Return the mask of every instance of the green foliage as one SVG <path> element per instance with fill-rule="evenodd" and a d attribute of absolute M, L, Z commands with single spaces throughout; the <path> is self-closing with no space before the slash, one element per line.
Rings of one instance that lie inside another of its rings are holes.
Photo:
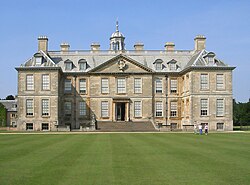
<path fill-rule="evenodd" d="M 233 116 L 234 126 L 245 126 L 250 125 L 250 101 L 246 103 L 244 103 L 238 102 L 238 103 L 234 101 L 233 104 Z"/>
<path fill-rule="evenodd" d="M 15 97 L 12 95 L 8 95 L 6 98 L 6 100 L 15 100 Z"/>
<path fill-rule="evenodd" d="M 7 117 L 6 119 L 7 112 L 3 104 L 0 103 L 0 126 L 6 126 L 6 121 Z"/>
<path fill-rule="evenodd" d="M 80 184 L 89 185 L 180 185 L 184 184 L 187 185 L 247 185 L 250 181 L 249 171 L 250 171 L 249 159 L 250 153 L 250 133 L 243 133 L 225 134 L 227 133 L 205 135 L 160 133 L 156 134 L 138 134 L 134 133 L 130 134 L 71 134 L 67 135 L 63 134 L 49 134 L 47 133 L 43 135 L 39 134 L 21 135 L 23 134 L 4 135 L 0 134 L 0 169 L 2 169 L 0 175 L 0 184 L 51 185 L 76 185 Z"/>

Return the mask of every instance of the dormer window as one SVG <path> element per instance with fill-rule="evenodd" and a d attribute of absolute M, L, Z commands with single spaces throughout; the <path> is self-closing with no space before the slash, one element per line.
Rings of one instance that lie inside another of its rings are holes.
<path fill-rule="evenodd" d="M 65 62 L 65 70 L 72 70 L 73 66 L 73 65 L 72 61 L 68 60 L 66 61 Z"/>
<path fill-rule="evenodd" d="M 173 59 L 167 63 L 170 71 L 176 71 L 177 69 L 177 63 L 176 65 L 177 61 Z"/>
<path fill-rule="evenodd" d="M 66 63 L 65 66 L 65 70 L 71 70 L 72 68 L 72 63 L 68 62 L 70 63 Z"/>
<path fill-rule="evenodd" d="M 163 64 L 162 66 L 163 61 L 160 59 L 158 59 L 154 62 L 155 66 L 155 70 L 162 70 Z"/>
<path fill-rule="evenodd" d="M 40 66 L 42 63 L 43 59 L 41 54 L 40 53 L 36 53 L 34 56 L 35 60 L 35 64 L 36 66 Z"/>
<path fill-rule="evenodd" d="M 42 63 L 42 57 L 36 57 L 35 59 L 36 65 L 41 65 Z"/>
<path fill-rule="evenodd" d="M 79 62 L 79 70 L 84 71 L 87 69 L 87 61 L 84 59 L 80 59 L 82 60 L 79 60 L 78 64 Z"/>
<path fill-rule="evenodd" d="M 211 66 L 215 65 L 215 54 L 212 52 L 210 52 L 204 57 L 207 62 L 208 65 Z"/>
<path fill-rule="evenodd" d="M 176 70 L 176 64 L 174 63 L 170 63 L 169 66 L 170 70 L 172 71 Z"/>

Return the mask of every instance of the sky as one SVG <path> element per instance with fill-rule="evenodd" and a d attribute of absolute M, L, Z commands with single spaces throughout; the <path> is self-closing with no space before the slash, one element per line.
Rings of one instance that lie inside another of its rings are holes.
<path fill-rule="evenodd" d="M 206 50 L 215 52 L 217 57 L 231 66 L 237 67 L 233 72 L 233 97 L 239 102 L 247 102 L 250 97 L 250 1 L 248 0 L 178 0 L 143 0 L 93 0 L 89 1 L 81 0 L 12 0 L 8 1 L 1 1 L 0 8 L 0 61 L 1 65 L 0 70 L 0 98 L 5 98 L 8 94 L 17 95 L 17 72 L 14 68 L 19 66 L 32 56 L 37 50 L 37 40 L 38 36 L 45 35 L 49 38 L 49 50 L 60 50 L 60 45 L 63 41 L 69 43 L 72 50 L 89 50 L 92 42 L 99 42 L 101 45 L 101 49 L 106 50 L 109 46 L 109 37 L 115 30 L 115 23 L 118 18 L 119 21 L 119 29 L 125 36 L 126 49 L 133 49 L 133 45 L 137 42 L 144 42 L 144 49 L 164 49 L 165 42 L 174 42 L 176 50 L 192 50 L 194 47 L 194 39 L 196 35 L 201 34 L 206 36 Z"/>

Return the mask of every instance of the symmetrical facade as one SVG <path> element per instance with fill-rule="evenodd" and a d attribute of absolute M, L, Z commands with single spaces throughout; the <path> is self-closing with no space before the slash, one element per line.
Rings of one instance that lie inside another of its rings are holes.
<path fill-rule="evenodd" d="M 19 104 L 18 113 L 19 117 L 17 126 L 19 130 L 55 130 L 88 128 L 94 116 L 97 122 L 135 122 L 152 122 L 156 127 L 160 125 L 163 129 L 170 127 L 174 129 L 192 129 L 194 124 L 203 124 L 208 123 L 210 130 L 233 130 L 232 113 L 232 71 L 234 67 L 229 66 L 217 58 L 215 53 L 206 51 L 205 46 L 206 37 L 198 35 L 195 39 L 195 49 L 185 51 L 175 50 L 173 42 L 167 42 L 164 50 L 158 51 L 144 50 L 142 42 L 134 45 L 135 50 L 125 50 L 125 38 L 118 28 L 118 23 L 116 30 L 110 37 L 110 50 L 102 51 L 98 43 L 92 43 L 90 51 L 71 51 L 68 43 L 62 43 L 60 51 L 48 51 L 48 37 L 38 37 L 38 52 L 22 65 L 16 68 L 18 72 L 18 100 Z"/>

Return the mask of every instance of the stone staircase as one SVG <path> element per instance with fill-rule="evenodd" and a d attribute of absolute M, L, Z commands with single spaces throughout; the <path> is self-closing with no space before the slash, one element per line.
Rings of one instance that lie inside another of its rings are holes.
<path fill-rule="evenodd" d="M 157 131 L 154 127 L 150 121 L 146 122 L 104 122 L 98 121 L 98 130 L 96 131 L 105 132 L 152 132 Z"/>

